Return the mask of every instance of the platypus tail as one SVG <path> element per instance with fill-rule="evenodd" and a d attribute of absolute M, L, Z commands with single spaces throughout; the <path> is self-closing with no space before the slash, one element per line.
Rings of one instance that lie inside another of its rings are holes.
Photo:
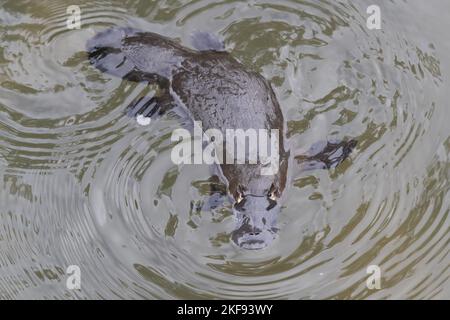
<path fill-rule="evenodd" d="M 130 28 L 111 28 L 97 34 L 86 43 L 90 63 L 103 72 L 125 79 L 138 82 L 142 81 L 159 84 L 163 91 L 162 96 L 145 96 L 134 100 L 126 109 L 126 114 L 132 117 L 141 117 L 149 118 L 157 113 L 161 114 L 171 106 L 172 101 L 168 89 L 169 83 L 174 71 L 180 67 L 181 62 L 192 54 L 189 50 L 183 48 L 174 41 L 159 35 Z"/>
<path fill-rule="evenodd" d="M 90 62 L 97 68 L 103 72 L 129 80 L 134 81 L 148 81 L 150 82 L 170 79 L 174 71 L 179 68 L 181 62 L 189 56 L 190 52 L 182 47 L 174 41 L 154 33 L 146 32 L 131 28 L 112 28 L 101 32 L 96 35 L 87 42 L 87 49 Z"/>

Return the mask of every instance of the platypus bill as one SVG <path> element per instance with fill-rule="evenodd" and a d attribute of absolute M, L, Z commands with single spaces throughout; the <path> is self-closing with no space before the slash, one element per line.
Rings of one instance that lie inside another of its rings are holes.
<path fill-rule="evenodd" d="M 221 164 L 220 168 L 228 188 L 228 193 L 233 199 L 233 209 L 237 219 L 237 225 L 230 238 L 240 247 L 247 249 L 258 249 L 266 247 L 276 236 L 276 219 L 280 210 L 280 201 L 287 182 L 288 160 L 305 169 L 326 169 L 334 167 L 346 159 L 356 144 L 355 140 L 332 143 L 326 142 L 320 148 L 305 155 L 293 156 L 286 150 L 283 136 L 284 128 L 283 115 L 275 95 L 269 82 L 259 74 L 251 71 L 226 52 L 222 43 L 206 33 L 198 33 L 194 39 L 195 50 L 188 49 L 170 39 L 154 33 L 140 31 L 128 28 L 113 28 L 100 33 L 88 41 L 87 47 L 90 62 L 101 71 L 132 81 L 157 83 L 164 93 L 157 97 L 146 97 L 133 102 L 127 109 L 128 115 L 151 117 L 163 113 L 170 108 L 184 108 L 193 120 L 202 122 L 204 131 L 211 128 L 220 130 L 225 134 L 225 129 L 278 129 L 280 133 L 279 142 L 279 169 L 275 175 L 261 175 L 261 164 Z"/>

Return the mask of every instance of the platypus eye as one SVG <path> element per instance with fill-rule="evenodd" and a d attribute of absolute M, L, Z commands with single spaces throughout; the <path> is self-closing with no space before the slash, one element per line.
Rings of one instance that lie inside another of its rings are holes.
<path fill-rule="evenodd" d="M 236 203 L 238 204 L 242 202 L 245 198 L 245 188 L 240 185 L 239 185 L 236 191 Z"/>
<path fill-rule="evenodd" d="M 270 200 L 275 201 L 277 200 L 278 196 L 278 189 L 274 186 L 276 185 L 272 184 L 267 195 Z"/>
<path fill-rule="evenodd" d="M 269 199 L 275 201 L 277 200 L 277 197 L 275 192 L 272 192 L 268 194 Z"/>
<path fill-rule="evenodd" d="M 237 204 L 241 203 L 244 199 L 244 195 L 240 192 L 237 192 L 237 195 L 236 200 Z"/>

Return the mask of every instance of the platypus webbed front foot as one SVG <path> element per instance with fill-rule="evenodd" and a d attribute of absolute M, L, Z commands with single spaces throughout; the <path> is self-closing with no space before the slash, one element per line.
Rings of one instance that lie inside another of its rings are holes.
<path fill-rule="evenodd" d="M 136 99 L 132 101 L 130 105 L 126 108 L 126 112 L 127 116 L 132 117 L 136 117 L 140 115 L 144 116 L 145 117 L 150 117 L 156 113 L 158 109 L 158 103 L 156 97 L 152 97 L 144 96 Z"/>
<path fill-rule="evenodd" d="M 144 96 L 134 99 L 127 107 L 125 112 L 127 116 L 135 118 L 139 117 L 150 118 L 154 118 L 166 112 L 172 105 L 172 98 L 166 94 L 162 96 Z"/>
<path fill-rule="evenodd" d="M 295 156 L 295 158 L 301 166 L 301 171 L 311 170 L 318 169 L 329 169 L 337 167 L 341 163 L 348 157 L 357 144 L 356 140 L 350 139 L 352 140 L 336 142 L 323 141 L 313 144 L 306 154 L 302 155 Z"/>

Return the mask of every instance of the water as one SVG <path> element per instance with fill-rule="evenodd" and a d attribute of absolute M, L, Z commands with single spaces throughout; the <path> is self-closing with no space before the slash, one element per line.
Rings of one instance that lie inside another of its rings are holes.
<path fill-rule="evenodd" d="M 450 3 L 446 1 L 204 1 L 80 1 L 82 29 L 66 29 L 68 1 L 1 1 L 0 13 L 0 299 L 165 298 L 275 298 L 280 299 L 363 298 L 450 298 L 449 276 L 450 138 L 448 94 L 450 69 L 449 58 Z M 351 157 L 334 171 L 315 171 L 299 174 L 285 192 L 287 199 L 279 219 L 280 236 L 269 248 L 257 251 L 240 250 L 229 241 L 234 222 L 228 202 L 212 210 L 207 209 L 209 166 L 174 166 L 170 160 L 170 133 L 181 124 L 168 115 L 147 127 L 123 116 L 124 107 L 133 99 L 157 88 L 124 81 L 102 73 L 89 65 L 84 50 L 86 41 L 99 31 L 112 26 L 130 26 L 172 37 L 189 47 L 189 35 L 196 30 L 218 33 L 233 56 L 271 81 L 287 121 L 288 135 L 293 148 L 302 149 L 321 139 L 355 138 L 360 142 Z M 381 6 L 382 30 L 366 29 L 366 8 L 373 3 Z M 79 265 L 81 272 L 81 290 L 68 290 L 66 284 L 68 265 Z M 378 265 L 381 271 L 381 290 L 367 289 L 367 266 Z"/>

